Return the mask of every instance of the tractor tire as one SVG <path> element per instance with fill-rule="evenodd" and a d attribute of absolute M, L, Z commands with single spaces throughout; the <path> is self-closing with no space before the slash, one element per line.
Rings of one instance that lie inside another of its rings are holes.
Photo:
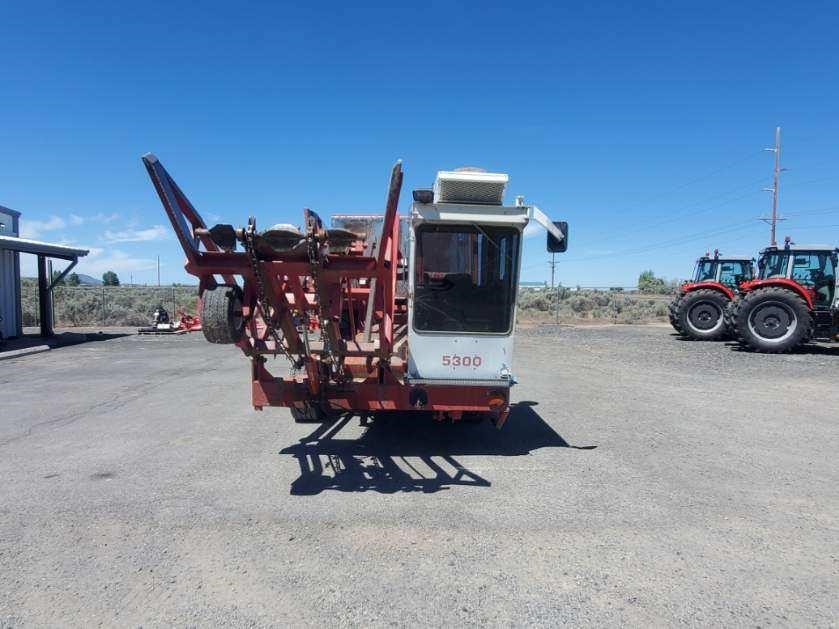
<path fill-rule="evenodd" d="M 668 316 L 670 323 L 677 333 L 683 334 L 683 330 L 679 322 L 677 315 L 679 304 L 684 295 L 684 293 L 679 292 L 670 303 L 668 307 Z"/>
<path fill-rule="evenodd" d="M 715 341 L 724 339 L 727 334 L 727 328 L 725 322 L 725 312 L 730 302 L 727 296 L 718 290 L 708 289 L 699 289 L 686 294 L 678 301 L 675 314 L 681 333 L 684 337 L 692 340 Z"/>
<path fill-rule="evenodd" d="M 737 295 L 734 300 L 730 300 L 724 312 L 724 320 L 727 333 L 727 338 L 736 339 L 736 336 L 734 332 L 734 326 L 733 321 L 739 300 Z"/>
<path fill-rule="evenodd" d="M 755 290 L 744 295 L 735 306 L 732 320 L 736 337 L 741 345 L 753 351 L 764 353 L 781 353 L 788 352 L 806 343 L 811 339 L 814 328 L 813 316 L 806 302 L 799 295 L 788 289 L 780 287 L 768 287 Z"/>
<path fill-rule="evenodd" d="M 203 334 L 208 342 L 219 344 L 233 344 L 239 341 L 244 333 L 244 322 L 242 312 L 242 298 L 240 288 L 233 286 L 222 285 L 212 289 L 205 290 L 202 294 L 201 321 Z"/>
<path fill-rule="evenodd" d="M 303 408 L 294 407 L 290 407 L 292 417 L 295 423 L 304 423 L 302 424 L 332 422 L 338 419 L 340 413 L 319 402 L 307 402 Z"/>

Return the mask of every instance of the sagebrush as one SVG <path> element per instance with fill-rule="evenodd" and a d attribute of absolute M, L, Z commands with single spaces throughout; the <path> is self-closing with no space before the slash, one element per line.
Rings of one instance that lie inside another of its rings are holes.
<path fill-rule="evenodd" d="M 98 326 L 141 326 L 150 324 L 153 310 L 161 303 L 174 319 L 177 308 L 183 308 L 190 313 L 195 313 L 197 304 L 197 286 L 126 286 L 56 286 L 53 291 L 55 325 L 61 327 Z M 24 326 L 38 325 L 38 299 L 37 280 L 23 277 L 21 286 L 22 320 Z"/>
<path fill-rule="evenodd" d="M 178 286 L 154 287 L 136 286 L 55 286 L 54 293 L 55 325 L 62 327 L 97 326 L 141 326 L 150 324 L 152 314 L 157 305 L 162 304 L 173 318 L 178 307 L 195 314 L 197 306 L 197 286 Z M 603 290 L 572 289 L 561 287 L 553 290 L 545 288 L 523 288 L 518 292 L 518 321 L 549 321 L 558 319 L 563 322 L 585 320 L 609 321 L 617 323 L 638 323 L 665 319 L 669 295 Z M 33 278 L 22 278 L 22 306 L 24 327 L 38 325 L 38 306 L 37 283 Z"/>

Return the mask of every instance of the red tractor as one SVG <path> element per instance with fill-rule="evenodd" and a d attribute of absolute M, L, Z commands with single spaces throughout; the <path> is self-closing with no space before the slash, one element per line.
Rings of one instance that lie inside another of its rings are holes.
<path fill-rule="evenodd" d="M 837 294 L 836 273 L 838 249 L 830 246 L 800 246 L 792 244 L 788 238 L 783 248 L 769 247 L 761 252 L 758 278 L 740 285 L 741 295 L 732 307 L 731 318 L 734 332 L 740 344 L 754 351 L 769 353 L 780 353 L 790 351 L 814 339 L 834 340 L 839 330 L 839 301 Z"/>
<path fill-rule="evenodd" d="M 709 253 L 697 260 L 696 266 L 691 280 L 682 284 L 677 295 L 669 306 L 669 317 L 674 329 L 686 338 L 694 340 L 720 340 L 728 334 L 726 310 L 736 297 L 741 283 L 754 278 L 753 259 L 746 257 L 721 257 L 716 249 L 712 258 Z"/>

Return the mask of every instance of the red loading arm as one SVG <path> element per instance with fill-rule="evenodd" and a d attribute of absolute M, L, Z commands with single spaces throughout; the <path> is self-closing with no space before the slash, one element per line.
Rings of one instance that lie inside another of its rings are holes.
<path fill-rule="evenodd" d="M 199 261 L 203 254 L 199 248 L 199 241 L 208 252 L 221 252 L 219 248 L 206 233 L 206 223 L 155 155 L 150 152 L 142 156 L 142 160 L 153 183 L 175 232 L 188 260 L 187 270 L 192 273 L 199 268 Z M 232 275 L 223 274 L 224 279 L 227 284 L 234 285 L 235 281 Z M 195 234 L 200 228 L 205 234 Z"/>
<path fill-rule="evenodd" d="M 393 333 L 395 309 L 395 293 L 398 269 L 399 223 L 397 212 L 403 177 L 401 160 L 398 160 L 392 170 L 388 188 L 388 192 L 376 265 L 378 285 L 374 287 L 376 293 L 381 291 L 383 307 L 379 333 L 379 355 L 382 360 L 389 360 L 393 345 Z M 376 295 L 372 290 L 369 298 L 376 303 Z"/>

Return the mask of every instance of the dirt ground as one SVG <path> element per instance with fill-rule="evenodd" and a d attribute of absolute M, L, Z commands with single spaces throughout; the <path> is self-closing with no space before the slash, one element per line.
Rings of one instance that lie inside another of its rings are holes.
<path fill-rule="evenodd" d="M 73 626 L 558 625 L 835 625 L 839 614 L 839 348 L 818 347 L 790 356 L 754 355 L 725 344 L 678 341 L 666 326 L 527 327 L 518 334 L 513 413 L 501 432 L 488 425 L 442 424 L 407 417 L 375 422 L 365 428 L 352 419 L 324 428 L 294 424 L 284 408 L 254 412 L 249 405 L 248 363 L 234 348 L 206 344 L 201 337 L 114 337 L 0 363 L 3 398 L 0 415 L 0 626 Z"/>

